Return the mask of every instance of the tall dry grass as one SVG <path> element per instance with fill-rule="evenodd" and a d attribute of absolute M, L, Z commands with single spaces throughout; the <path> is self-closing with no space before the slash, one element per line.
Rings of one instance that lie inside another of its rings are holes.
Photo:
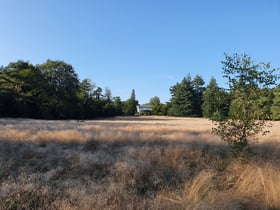
<path fill-rule="evenodd" d="M 0 209 L 173 209 L 280 209 L 280 159 L 279 122 L 274 122 L 269 135 L 261 138 L 259 143 L 254 145 L 254 149 L 259 153 L 247 162 L 239 162 L 231 157 L 229 149 L 226 144 L 211 134 L 211 122 L 204 119 L 190 118 L 155 117 L 128 117 L 86 121 L 49 121 L 22 119 L 0 119 Z"/>

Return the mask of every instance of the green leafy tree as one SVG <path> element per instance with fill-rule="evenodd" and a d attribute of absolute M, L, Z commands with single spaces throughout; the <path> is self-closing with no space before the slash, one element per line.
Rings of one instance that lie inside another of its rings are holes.
<path fill-rule="evenodd" d="M 212 120 L 217 120 L 217 121 L 225 119 L 228 115 L 229 110 L 230 98 L 230 94 L 225 91 L 224 89 L 220 88 L 219 87 L 214 77 L 212 77 L 204 92 L 203 97 L 203 102 L 202 107 L 203 113 L 203 117 L 209 118 Z"/>
<path fill-rule="evenodd" d="M 116 115 L 116 111 L 113 103 L 108 101 L 104 100 L 103 108 L 102 112 L 103 111 L 102 115 L 105 116 L 114 116 Z"/>
<path fill-rule="evenodd" d="M 153 107 L 159 106 L 160 104 L 160 98 L 157 96 L 155 96 L 151 98 L 149 102 L 149 104 Z"/>
<path fill-rule="evenodd" d="M 152 114 L 155 115 L 161 115 L 161 107 L 160 98 L 156 96 L 155 96 L 151 98 L 149 102 L 149 104 L 152 108 Z"/>
<path fill-rule="evenodd" d="M 276 81 L 276 76 L 274 75 L 275 69 L 270 70 L 270 65 L 268 64 L 260 63 L 256 64 L 252 62 L 251 58 L 247 54 L 241 55 L 235 54 L 232 56 L 225 55 L 225 61 L 222 62 L 223 66 L 223 71 L 224 77 L 228 79 L 229 88 L 232 94 L 232 100 L 230 106 L 229 118 L 225 120 L 217 122 L 217 126 L 213 130 L 214 133 L 220 136 L 222 140 L 228 142 L 234 154 L 239 157 L 243 154 L 248 155 L 251 150 L 249 143 L 249 140 L 257 140 L 257 134 L 261 134 L 265 135 L 268 131 L 266 129 L 266 120 L 269 116 L 270 112 L 260 106 L 260 100 L 263 99 L 265 92 L 264 90 L 274 85 Z"/>
<path fill-rule="evenodd" d="M 164 103 L 166 104 L 161 104 L 160 109 L 160 115 L 162 115 L 167 116 L 168 114 L 169 107 L 169 103 Z"/>
<path fill-rule="evenodd" d="M 62 61 L 57 61 L 47 60 L 46 62 L 38 66 L 38 67 L 42 73 L 45 80 L 46 81 L 45 88 L 46 99 L 44 103 L 45 109 L 44 108 L 45 113 L 45 117 L 50 118 L 76 118 L 80 116 L 80 114 L 79 97 L 78 97 L 80 90 L 78 77 L 75 71 L 71 65 L 66 63 Z"/>
<path fill-rule="evenodd" d="M 81 118 L 90 118 L 104 116 L 122 115 L 123 104 L 119 98 L 113 99 L 112 94 L 110 89 L 106 87 L 104 95 L 101 88 L 96 86 L 89 79 L 85 79 L 81 82 L 79 82 L 78 76 L 72 66 L 62 61 L 57 61 L 47 60 L 44 64 L 34 66 L 28 62 L 21 61 L 13 62 L 5 67 L 0 67 L 0 117 L 25 117 L 54 119 Z M 136 109 L 135 91 L 133 90 L 132 96 L 127 105 L 127 113 L 133 113 L 128 108 Z"/>
<path fill-rule="evenodd" d="M 114 97 L 113 102 L 114 107 L 115 111 L 115 115 L 118 116 L 119 116 L 123 115 L 123 111 L 122 110 L 123 104 L 120 97 L 118 96 L 116 97 Z"/>

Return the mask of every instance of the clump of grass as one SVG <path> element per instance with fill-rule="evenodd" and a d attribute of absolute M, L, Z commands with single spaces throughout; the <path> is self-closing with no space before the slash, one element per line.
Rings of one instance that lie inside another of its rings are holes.
<path fill-rule="evenodd" d="M 254 165 L 250 164 L 241 172 L 237 180 L 233 189 L 236 193 L 252 199 L 257 200 L 261 203 L 267 208 L 275 208 L 280 206 L 280 190 L 279 186 L 280 180 L 280 169 L 270 163 L 266 163 L 261 165 Z"/>
<path fill-rule="evenodd" d="M 84 149 L 87 151 L 92 151 L 97 150 L 98 147 L 101 143 L 101 141 L 97 140 L 89 139 L 91 140 L 87 140 L 84 144 Z"/>

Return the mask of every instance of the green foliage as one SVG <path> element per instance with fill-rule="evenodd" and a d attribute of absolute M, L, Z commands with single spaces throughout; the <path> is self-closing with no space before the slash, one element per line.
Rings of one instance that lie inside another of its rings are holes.
<path fill-rule="evenodd" d="M 165 103 L 167 104 L 161 104 L 159 110 L 160 108 L 160 112 L 159 115 L 163 115 L 167 116 L 168 115 L 168 111 L 170 107 L 170 103 Z"/>
<path fill-rule="evenodd" d="M 95 99 L 100 100 L 102 95 L 102 88 L 100 87 L 98 87 L 93 91 L 93 95 Z"/>
<path fill-rule="evenodd" d="M 196 75 L 194 79 L 192 80 L 193 90 L 194 91 L 193 96 L 193 102 L 192 115 L 197 117 L 201 117 L 202 115 L 203 94 L 205 90 L 204 84 L 205 84 L 204 80 L 203 79 L 200 75 Z"/>
<path fill-rule="evenodd" d="M 160 98 L 156 96 L 155 96 L 151 98 L 149 104 L 153 107 L 159 106 L 160 104 Z"/>
<path fill-rule="evenodd" d="M 38 65 L 33 65 L 28 62 L 22 61 L 13 62 L 4 67 L 0 67 L 0 117 L 22 117 L 52 119 L 81 118 L 81 119 L 98 117 L 122 115 L 134 115 L 136 111 L 137 102 L 134 89 L 130 97 L 127 101 L 121 101 L 120 97 L 113 97 L 110 88 L 103 89 L 97 86 L 89 79 L 85 79 L 80 82 L 77 74 L 72 66 L 62 61 L 47 60 L 45 63 Z M 162 104 L 157 96 L 151 98 L 150 103 L 152 107 L 152 114 L 157 115 L 165 115 L 198 117 L 203 116 L 216 121 L 224 120 L 228 117 L 234 120 L 240 118 L 243 113 L 247 113 L 246 109 L 250 108 L 257 110 L 255 113 L 251 113 L 252 117 L 258 119 L 270 119 L 271 115 L 274 120 L 280 119 L 279 108 L 279 88 L 272 89 L 269 83 L 273 78 L 269 72 L 260 75 L 254 71 L 269 68 L 269 64 L 253 64 L 246 56 L 238 59 L 227 56 L 224 66 L 228 66 L 228 68 L 224 68 L 224 74 L 229 80 L 229 91 L 219 88 L 213 77 L 206 89 L 204 86 L 204 80 L 200 75 L 196 75 L 193 80 L 190 75 L 186 76 L 181 82 L 176 84 L 170 88 L 171 98 L 170 102 Z"/>
<path fill-rule="evenodd" d="M 157 96 L 155 96 L 151 98 L 148 105 L 150 105 L 152 108 L 151 114 L 156 115 L 162 115 L 162 113 L 161 109 L 162 105 L 160 101 L 160 98 Z"/>
<path fill-rule="evenodd" d="M 124 102 L 123 111 L 124 114 L 128 116 L 131 115 L 135 115 L 137 111 L 137 110 L 136 106 L 138 105 L 138 101 L 136 99 L 135 91 L 133 88 L 130 98 L 126 101 Z"/>
<path fill-rule="evenodd" d="M 270 115 L 269 109 L 264 108 L 263 104 L 269 103 L 266 98 L 267 94 L 266 90 L 276 82 L 276 77 L 273 73 L 275 69 L 269 71 L 270 65 L 262 63 L 254 64 L 248 55 L 239 55 L 235 54 L 232 56 L 225 55 L 225 61 L 222 61 L 224 77 L 227 78 L 232 97 L 229 113 L 229 118 L 222 121 L 216 121 L 217 128 L 212 129 L 214 133 L 220 136 L 222 140 L 228 142 L 234 154 L 238 156 L 242 154 L 249 154 L 250 149 L 249 140 L 257 140 L 257 134 L 261 134 L 265 135 L 268 131 L 264 129 L 267 125 L 266 120 Z"/>
<path fill-rule="evenodd" d="M 202 109 L 203 111 L 203 117 L 209 118 L 209 119 L 217 121 L 225 119 L 228 115 L 229 109 L 230 99 L 230 95 L 223 89 L 219 88 L 216 82 L 215 78 L 212 77 L 205 91 L 204 90 L 203 99 Z"/>
<path fill-rule="evenodd" d="M 113 103 L 111 102 L 105 102 L 103 106 L 103 115 L 106 116 L 115 116 L 115 108 Z"/>
<path fill-rule="evenodd" d="M 192 113 L 193 103 L 194 105 L 193 98 L 193 88 L 191 78 L 190 76 L 186 76 L 181 82 L 182 83 L 178 83 L 170 88 L 171 97 L 170 106 L 169 111 L 168 109 L 168 114 L 174 116 L 190 116 Z"/>
<path fill-rule="evenodd" d="M 31 64 L 27 62 L 21 61 L 16 61 L 18 62 L 11 63 L 6 67 L 2 67 L 0 70 L 0 96 L 1 100 L 0 105 L 0 116 L 13 116 L 26 117 L 30 116 L 34 117 L 38 117 L 40 103 L 42 99 L 41 94 L 43 90 L 42 83 L 44 82 L 39 70 Z"/>
<path fill-rule="evenodd" d="M 274 120 L 280 120 L 280 85 L 278 85 L 278 87 L 273 90 L 273 95 L 274 95 L 272 107 L 271 106 L 272 118 Z"/>
<path fill-rule="evenodd" d="M 80 94 L 81 98 L 90 98 L 93 94 L 93 89 L 95 88 L 95 84 L 92 83 L 90 79 L 84 79 L 80 84 Z"/>
<path fill-rule="evenodd" d="M 105 88 L 104 99 L 106 101 L 109 103 L 112 102 L 112 93 L 110 88 Z"/>
<path fill-rule="evenodd" d="M 45 117 L 50 118 L 78 118 L 80 114 L 79 112 L 80 110 L 78 105 L 79 103 L 79 99 L 78 95 L 80 90 L 80 85 L 77 74 L 71 65 L 66 63 L 62 61 L 55 61 L 47 60 L 46 62 L 38 66 L 42 74 L 45 81 L 44 85 L 44 89 L 45 99 L 43 103 L 44 108 L 44 112 Z"/>
<path fill-rule="evenodd" d="M 192 80 L 190 75 L 188 75 L 179 83 L 176 84 L 170 88 L 171 98 L 171 100 L 169 105 L 168 114 L 174 116 L 181 116 L 179 117 L 188 116 L 193 116 L 197 117 L 202 116 L 202 98 L 204 90 L 204 81 L 201 76 L 198 75 Z"/>
<path fill-rule="evenodd" d="M 115 111 L 115 115 L 118 116 L 124 115 L 123 114 L 123 104 L 120 97 L 116 96 L 118 97 L 114 97 L 113 103 Z"/>
<path fill-rule="evenodd" d="M 102 93 L 102 88 L 98 87 L 87 78 L 80 82 L 78 76 L 72 66 L 62 61 L 57 61 L 47 60 L 45 63 L 35 66 L 27 62 L 21 61 L 14 62 L 5 67 L 0 67 L 0 117 L 19 117 L 40 118 L 49 119 L 90 118 L 102 116 L 107 116 L 122 115 L 122 103 L 119 98 L 114 102 L 109 88 L 105 88 L 105 94 Z"/>

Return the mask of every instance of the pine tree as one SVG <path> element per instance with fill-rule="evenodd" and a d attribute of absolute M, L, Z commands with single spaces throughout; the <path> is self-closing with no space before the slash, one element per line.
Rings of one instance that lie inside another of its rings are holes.
<path fill-rule="evenodd" d="M 205 83 L 203 79 L 200 75 L 196 75 L 192 82 L 194 91 L 193 102 L 193 106 L 192 115 L 197 117 L 201 117 L 202 115 L 202 108 L 203 100 L 202 100 L 205 89 L 204 85 Z"/>
<path fill-rule="evenodd" d="M 126 115 L 132 115 L 136 114 L 137 110 L 136 106 L 138 105 L 138 101 L 136 99 L 135 91 L 133 88 L 130 98 L 126 101 L 125 101 L 123 109 L 123 113 Z"/>
<path fill-rule="evenodd" d="M 214 77 L 212 77 L 205 91 L 204 91 L 202 108 L 203 112 L 203 117 L 209 118 L 213 120 L 221 120 L 226 118 L 228 114 L 229 108 L 230 98 L 228 93 L 224 90 L 218 87 L 216 80 Z"/>
<path fill-rule="evenodd" d="M 172 97 L 170 103 L 170 107 L 168 111 L 168 114 L 174 116 L 192 116 L 193 114 L 194 100 L 194 90 L 192 81 L 190 75 L 186 76 L 188 77 L 183 78 L 183 80 L 170 88 L 171 95 Z"/>
<path fill-rule="evenodd" d="M 272 107 L 271 106 L 272 118 L 274 120 L 280 120 L 280 85 L 278 85 L 278 87 L 274 89 L 273 93 L 274 95 Z"/>

